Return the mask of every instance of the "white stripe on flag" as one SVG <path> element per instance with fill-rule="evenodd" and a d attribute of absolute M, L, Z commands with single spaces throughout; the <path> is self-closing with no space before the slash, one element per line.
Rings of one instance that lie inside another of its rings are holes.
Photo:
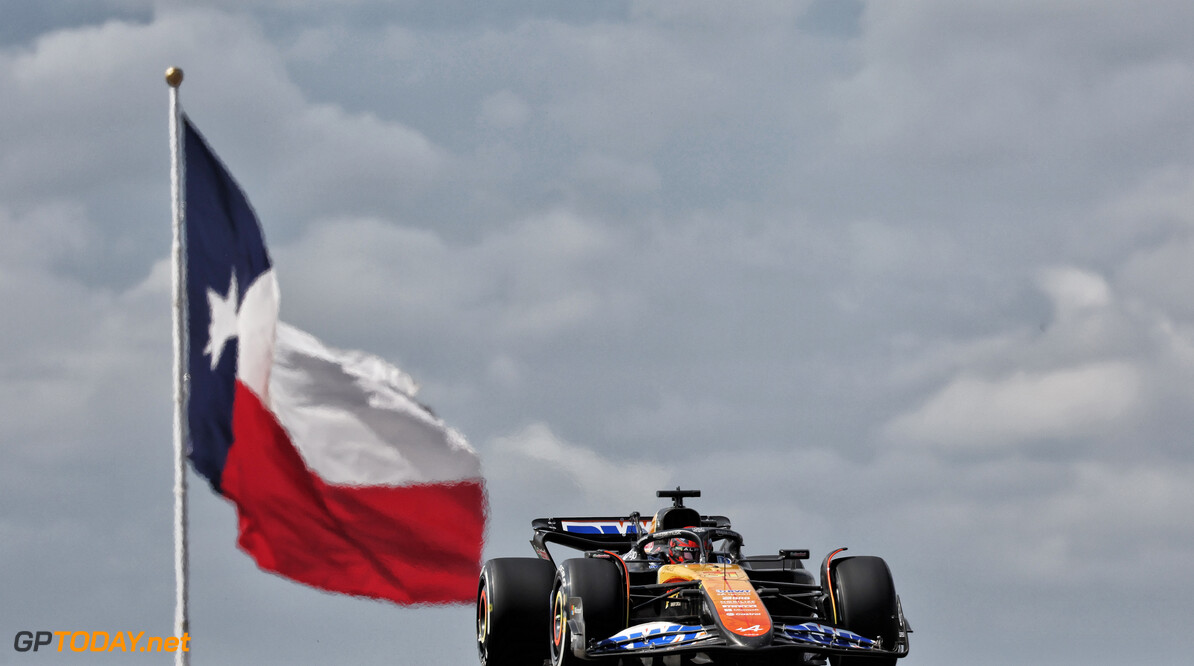
<path fill-rule="evenodd" d="M 315 337 L 279 321 L 269 388 L 269 404 L 309 468 L 330 484 L 408 486 L 413 484 L 450 483 L 481 478 L 479 457 L 460 434 L 432 414 L 414 399 L 415 384 L 405 373 L 378 357 L 358 351 L 343 351 L 327 347 Z"/>

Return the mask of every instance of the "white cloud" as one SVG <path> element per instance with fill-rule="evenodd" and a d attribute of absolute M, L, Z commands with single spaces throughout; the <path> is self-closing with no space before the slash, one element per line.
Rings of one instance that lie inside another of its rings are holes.
<path fill-rule="evenodd" d="M 166 155 L 166 86 L 162 77 L 167 65 L 181 66 L 187 74 L 179 93 L 182 105 L 261 210 L 276 213 L 266 218 L 267 226 L 299 224 L 320 213 L 391 210 L 435 180 L 451 160 L 448 154 L 414 129 L 368 112 L 349 112 L 335 104 L 309 102 L 288 73 L 282 54 L 251 20 L 203 8 L 163 9 L 150 25 L 115 22 L 49 33 L 28 49 L 0 54 L 0 95 L 23 100 L 0 110 L 0 137 L 6 146 L 0 166 L 0 188 L 18 201 L 47 187 L 101 182 L 115 189 L 127 186 L 111 180 L 114 176 L 157 182 Z M 76 104 L 85 99 L 86 122 L 81 121 Z"/>
<path fill-rule="evenodd" d="M 333 105 L 306 106 L 301 113 L 287 115 L 289 122 L 278 128 L 279 146 L 284 146 L 284 153 L 277 158 L 284 168 L 274 171 L 274 196 L 285 192 L 287 210 L 301 210 L 307 215 L 327 211 L 383 212 L 399 208 L 404 196 L 429 185 L 448 163 L 448 155 L 418 132 L 395 122 L 383 121 L 370 114 L 350 114 Z M 280 137 L 301 137 L 302 141 L 282 141 Z"/>
<path fill-rule="evenodd" d="M 1042 288 L 1052 299 L 1058 318 L 1067 318 L 1083 311 L 1107 307 L 1112 301 L 1109 285 L 1100 275 L 1091 272 L 1067 267 L 1050 269 L 1043 272 L 1041 279 Z"/>
<path fill-rule="evenodd" d="M 927 543 L 947 544 L 957 558 L 1007 579 L 1039 585 L 1087 585 L 1101 582 L 1121 590 L 1139 584 L 1155 595 L 1182 566 L 1172 559 L 1173 552 L 1188 549 L 1194 541 L 1194 524 L 1186 518 L 1194 508 L 1194 471 L 1188 464 L 1170 465 L 1130 459 L 1130 453 L 1120 460 L 1060 465 L 1050 462 L 1012 458 L 953 471 L 956 478 L 939 488 L 932 502 L 907 508 L 923 518 L 912 530 Z M 1144 573 L 1138 580 L 1106 580 L 1106 571 L 1121 566 L 1124 561 L 1139 562 Z M 1020 486 L 1015 494 L 987 496 L 993 479 L 997 485 Z M 979 492 L 965 490 L 968 483 Z"/>
<path fill-rule="evenodd" d="M 500 481 L 514 479 L 520 480 L 532 492 L 547 497 L 580 493 L 580 499 L 601 511 L 633 510 L 622 508 L 628 503 L 633 504 L 653 495 L 655 489 L 668 487 L 671 482 L 670 472 L 664 467 L 637 457 L 626 460 L 609 460 L 592 449 L 562 440 L 545 423 L 532 423 L 520 432 L 495 439 L 486 452 L 484 462 L 487 473 Z"/>
<path fill-rule="evenodd" d="M 1100 274 L 1066 266 L 1046 269 L 1039 273 L 1038 286 L 1050 299 L 1053 309 L 1052 317 L 1038 341 L 1040 349 L 1029 352 L 1043 362 L 1046 357 L 1052 357 L 1055 362 L 1070 363 L 1121 355 L 1151 354 L 1140 330 L 1141 325 L 1146 325 L 1149 316 L 1132 308 L 1130 303 L 1116 297 L 1110 285 Z"/>
<path fill-rule="evenodd" d="M 1194 73 L 1189 45 L 1173 28 L 1190 17 L 1190 7 L 1174 2 L 1143 17 L 1127 3 L 1013 3 L 980 1 L 961 5 L 944 0 L 923 0 L 914 2 L 869 2 L 864 16 L 858 69 L 834 88 L 832 99 L 840 114 L 840 129 L 845 145 L 871 156 L 888 155 L 897 164 L 932 165 L 939 179 L 953 176 L 942 169 L 957 169 L 988 175 L 995 190 L 1005 192 L 1013 180 L 1024 195 L 1035 191 L 1032 181 L 1058 189 L 1077 187 L 1094 196 L 1094 186 L 1124 162 L 1151 163 L 1184 153 L 1189 142 L 1174 139 L 1174 128 L 1182 126 L 1181 113 L 1192 103 Z"/>
<path fill-rule="evenodd" d="M 601 268 L 614 256 L 621 241 L 598 224 L 567 210 L 554 210 L 518 221 L 512 226 L 488 230 L 473 243 L 449 242 L 434 232 L 396 225 L 384 219 L 327 219 L 290 245 L 275 245 L 280 283 L 285 297 L 283 309 L 301 319 L 318 316 L 334 326 L 351 325 L 352 312 L 374 311 L 374 323 L 403 329 L 451 328 L 458 332 L 510 340 L 540 339 L 615 317 L 625 306 L 617 284 L 603 284 Z"/>
<path fill-rule="evenodd" d="M 1119 442 L 1126 432 L 1152 420 L 1163 405 L 1186 401 L 1190 392 L 1180 386 L 1190 377 L 1191 338 L 1185 324 L 1156 303 L 1154 294 L 1165 292 L 1153 285 L 1146 289 L 1125 279 L 1122 269 L 1113 284 L 1097 272 L 1061 265 L 1036 271 L 1035 285 L 1049 300 L 1051 316 L 1037 327 L 1025 324 L 962 342 L 929 340 L 916 343 L 926 350 L 892 366 L 892 387 L 926 392 L 913 407 L 888 419 L 880 430 L 891 441 L 931 443 L 958 450 L 1038 445 L 1059 440 L 1104 445 Z"/>
<path fill-rule="evenodd" d="M 963 376 L 952 381 L 914 411 L 898 416 L 884 427 L 885 434 L 893 439 L 933 443 L 944 447 L 961 449 L 1024 444 L 1046 440 L 1096 436 L 1131 416 L 1140 396 L 1141 372 L 1129 362 L 1107 361 L 1040 373 L 1017 372 L 1008 376 L 991 379 Z"/>

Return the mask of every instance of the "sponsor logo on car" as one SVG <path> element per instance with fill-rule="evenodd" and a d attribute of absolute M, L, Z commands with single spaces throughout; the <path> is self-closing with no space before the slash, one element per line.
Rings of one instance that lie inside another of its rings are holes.
<path fill-rule="evenodd" d="M 876 642 L 848 630 L 810 622 L 797 625 L 783 625 L 782 630 L 785 635 L 792 639 L 815 644 L 834 647 L 872 649 L 876 648 Z"/>
<path fill-rule="evenodd" d="M 704 570 L 700 572 L 700 576 L 707 578 L 719 578 L 735 580 L 741 580 L 746 577 L 739 571 L 735 569 L 730 569 L 723 567 L 717 567 L 715 564 L 715 568 Z"/>
<path fill-rule="evenodd" d="M 662 622 L 650 622 L 626 629 L 598 643 L 597 648 L 634 650 L 649 647 L 658 647 L 686 643 L 706 638 L 710 635 L 700 626 L 693 626 Z"/>
<path fill-rule="evenodd" d="M 566 532 L 581 534 L 629 535 L 644 534 L 648 531 L 648 524 L 645 520 L 636 526 L 634 522 L 629 520 L 598 521 L 586 520 L 574 520 L 572 521 L 561 521 L 561 528 Z"/>

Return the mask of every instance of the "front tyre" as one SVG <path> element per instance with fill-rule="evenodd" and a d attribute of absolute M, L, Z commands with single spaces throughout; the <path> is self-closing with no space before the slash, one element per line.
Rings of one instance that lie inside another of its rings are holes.
<path fill-rule="evenodd" d="M 480 576 L 477 597 L 477 635 L 480 664 L 484 666 L 541 666 L 549 655 L 542 639 L 542 629 L 549 621 L 549 602 L 556 569 L 550 561 L 534 558 L 496 558 L 485 563 Z"/>
<path fill-rule="evenodd" d="M 886 650 L 894 650 L 900 631 L 898 603 L 890 570 L 882 558 L 870 556 L 860 556 L 841 559 L 835 563 L 832 581 L 838 624 L 853 632 L 872 639 L 881 639 L 881 647 Z M 896 657 L 867 657 L 834 655 L 829 658 L 831 666 L 895 666 Z"/>
<path fill-rule="evenodd" d="M 620 568 L 610 560 L 595 558 L 565 560 L 556 576 L 551 595 L 550 638 L 550 657 L 552 666 L 576 666 L 584 662 L 572 650 L 573 632 L 571 620 L 579 619 L 584 628 L 584 641 L 605 639 L 626 627 L 626 612 L 625 585 Z M 573 602 L 579 598 L 579 605 Z"/>

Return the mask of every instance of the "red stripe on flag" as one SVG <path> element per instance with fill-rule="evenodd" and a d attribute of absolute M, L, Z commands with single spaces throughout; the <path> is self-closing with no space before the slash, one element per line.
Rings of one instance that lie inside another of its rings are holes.
<path fill-rule="evenodd" d="M 228 454 L 222 482 L 222 492 L 236 504 L 239 518 L 239 544 L 261 568 L 328 591 L 390 600 L 400 604 L 473 602 L 479 570 L 484 526 L 484 490 L 479 480 L 450 484 L 426 484 L 407 487 L 330 485 L 309 470 L 272 413 L 264 407 L 256 395 L 237 381 L 233 413 L 234 442 Z"/>

